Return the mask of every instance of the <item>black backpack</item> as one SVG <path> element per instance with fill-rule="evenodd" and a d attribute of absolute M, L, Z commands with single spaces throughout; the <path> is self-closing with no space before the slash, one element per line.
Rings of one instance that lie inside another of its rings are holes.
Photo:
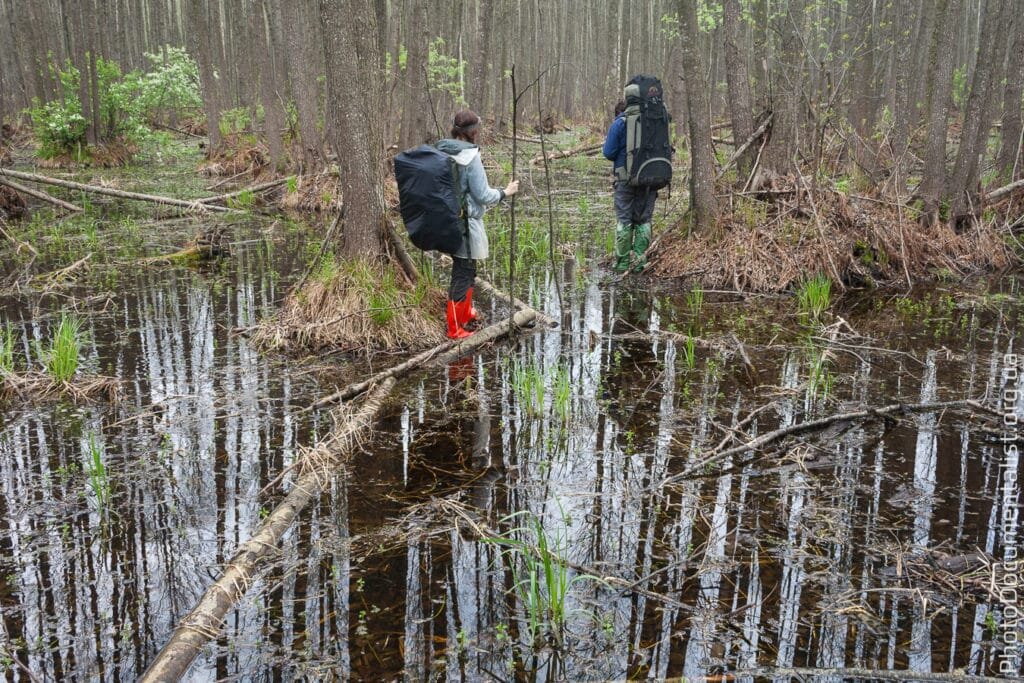
<path fill-rule="evenodd" d="M 669 184 L 672 176 L 671 156 L 672 152 L 669 128 L 670 117 L 664 104 L 662 84 L 657 77 L 645 75 L 637 75 L 629 81 L 625 90 L 627 107 L 625 111 L 626 125 L 626 172 L 630 185 L 658 190 Z"/>
<path fill-rule="evenodd" d="M 462 249 L 468 230 L 468 219 L 461 191 L 458 168 L 453 158 L 433 146 L 425 144 L 398 154 L 394 159 L 394 169 L 399 191 L 399 209 L 410 239 L 415 246 L 423 250 L 434 250 L 453 255 Z"/>

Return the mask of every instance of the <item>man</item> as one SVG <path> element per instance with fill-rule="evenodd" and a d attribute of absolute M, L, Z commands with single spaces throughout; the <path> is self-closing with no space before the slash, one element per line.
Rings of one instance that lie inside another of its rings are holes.
<path fill-rule="evenodd" d="M 626 108 L 638 103 L 641 99 L 640 88 L 637 84 L 631 83 L 625 87 L 625 100 L 620 100 L 615 109 L 616 116 L 608 131 L 603 147 L 603 155 L 614 164 L 614 206 L 617 219 L 615 246 L 615 271 L 620 274 L 629 270 L 632 257 L 632 272 L 640 272 L 646 264 L 646 252 L 651 240 L 651 223 L 658 191 L 649 187 L 634 186 L 630 183 L 626 168 L 627 145 Z"/>

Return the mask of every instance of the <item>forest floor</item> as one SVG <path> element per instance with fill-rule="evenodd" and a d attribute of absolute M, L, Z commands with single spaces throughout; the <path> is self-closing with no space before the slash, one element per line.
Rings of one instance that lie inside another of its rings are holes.
<path fill-rule="evenodd" d="M 369 435 L 284 540 L 281 549 L 194 664 L 197 678 L 307 677 L 568 680 L 640 677 L 751 681 L 780 677 L 779 668 L 800 667 L 825 680 L 851 679 L 836 669 L 858 666 L 871 681 L 897 670 L 993 677 L 1005 642 L 1000 566 L 1018 530 L 998 523 L 1020 486 L 1004 473 L 1021 470 L 1002 446 L 998 417 L 967 402 L 1024 416 L 1024 396 L 1004 402 L 1005 388 L 1023 387 L 1010 359 L 1022 332 L 1018 276 L 961 278 L 946 262 L 914 272 L 914 292 L 846 283 L 846 293 L 741 292 L 747 282 L 657 277 L 678 249 L 687 198 L 677 188 L 660 200 L 655 219 L 658 259 L 643 276 L 613 277 L 607 266 L 615 227 L 606 161 L 579 155 L 550 163 L 551 207 L 543 165 L 520 161 L 515 243 L 507 207 L 488 213 L 492 252 L 480 274 L 560 321 L 441 367 L 427 367 L 400 380 Z M 335 415 L 319 401 L 341 386 L 404 360 L 403 352 L 286 355 L 259 351 L 250 337 L 321 254 L 324 216 L 284 213 L 245 196 L 229 214 L 203 215 L 56 188 L 52 193 L 85 209 L 69 215 L 29 200 L 27 217 L 5 221 L 0 251 L 0 374 L 50 373 L 58 356 L 61 320 L 78 320 L 71 381 L 106 377 L 117 390 L 95 395 L 14 388 L 0 399 L 0 672 L 10 677 L 127 679 L 138 676 L 237 548 L 281 501 L 295 481 L 292 465 L 331 429 Z M 194 140 L 168 139 L 125 168 L 59 172 L 83 182 L 191 199 L 229 189 L 196 172 L 202 160 Z M 490 180 L 498 186 L 513 170 L 507 143 L 484 147 Z M 169 258 L 204 235 L 217 235 L 215 259 Z M 507 303 L 482 297 L 477 305 L 487 322 L 505 319 Z M 899 228 L 882 244 L 896 278 Z M 444 281 L 443 270 L 414 255 L 433 287 Z M 571 130 L 552 140 L 565 149 L 592 141 Z M 803 215 L 797 245 L 821 241 Z M 801 278 L 830 273 L 827 256 L 813 272 L 789 265 Z M 858 411 L 898 404 L 919 406 L 858 417 Z M 810 216 L 832 211 L 821 193 Z M 28 168 L 24 150 L 14 151 L 15 167 Z M 862 205 L 847 203 L 855 223 Z"/>

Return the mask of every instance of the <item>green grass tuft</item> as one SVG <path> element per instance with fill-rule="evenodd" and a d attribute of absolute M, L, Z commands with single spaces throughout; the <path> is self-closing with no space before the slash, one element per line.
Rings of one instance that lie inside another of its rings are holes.
<path fill-rule="evenodd" d="M 822 274 L 817 276 L 803 279 L 798 287 L 797 294 L 798 305 L 801 313 L 817 321 L 831 303 L 831 280 Z"/>
<path fill-rule="evenodd" d="M 74 376 L 78 368 L 81 343 L 81 322 L 76 318 L 63 314 L 56 331 L 52 337 L 50 347 L 45 356 L 46 369 L 55 382 L 62 383 L 70 381 Z"/>

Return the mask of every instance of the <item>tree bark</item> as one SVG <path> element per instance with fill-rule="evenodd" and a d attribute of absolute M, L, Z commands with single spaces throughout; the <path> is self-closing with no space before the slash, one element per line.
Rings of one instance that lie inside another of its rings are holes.
<path fill-rule="evenodd" d="M 921 221 L 928 225 L 933 225 L 939 220 L 939 209 L 945 185 L 946 171 L 946 146 L 949 108 L 955 48 L 954 28 L 960 16 L 962 0 L 940 0 L 936 10 L 935 24 L 936 28 L 930 51 L 928 99 L 930 103 L 922 179 L 918 194 L 922 202 Z"/>
<path fill-rule="evenodd" d="M 913 112 L 912 85 L 908 66 L 910 62 L 912 42 L 911 36 L 916 18 L 914 14 L 914 4 L 905 1 L 897 3 L 896 33 L 895 38 L 895 62 L 893 70 L 894 108 L 894 118 L 891 147 L 894 158 L 895 171 L 899 182 L 905 182 L 906 155 L 909 145 L 909 135 Z"/>
<path fill-rule="evenodd" d="M 1004 16 L 1002 0 L 988 0 L 981 30 L 977 61 L 972 78 L 970 94 L 965 108 L 959 149 L 948 193 L 952 199 L 951 218 L 960 227 L 974 215 L 974 207 L 978 207 L 978 195 L 979 157 L 984 154 L 991 123 L 987 114 L 989 102 L 994 91 L 993 82 L 999 75 L 1003 59 L 996 59 L 996 45 L 999 41 L 1000 27 L 1009 18 Z"/>
<path fill-rule="evenodd" d="M 267 0 L 255 0 L 248 9 L 250 16 L 250 30 L 259 55 L 259 87 L 264 111 L 265 125 L 265 132 L 273 170 L 278 171 L 284 167 L 284 158 L 283 143 L 281 131 L 285 122 L 280 98 L 277 92 L 274 70 L 274 48 L 271 35 L 271 26 L 269 22 Z"/>
<path fill-rule="evenodd" d="M 299 135 L 304 172 L 311 173 L 319 169 L 323 159 L 322 135 L 317 126 L 318 61 L 313 57 L 311 47 L 322 43 L 319 34 L 319 21 L 313 25 L 308 21 L 306 3 L 300 3 L 289 0 L 274 0 L 279 4 L 284 24 L 285 54 L 292 93 L 296 105 Z"/>
<path fill-rule="evenodd" d="M 407 47 L 406 65 L 404 79 L 405 96 L 402 105 L 403 115 L 398 148 L 405 149 L 433 140 L 430 105 L 428 98 L 426 72 L 427 67 L 429 35 L 427 29 L 426 18 L 427 0 L 412 0 L 413 7 L 409 29 L 406 35 Z"/>
<path fill-rule="evenodd" d="M 205 0 L 187 0 L 185 11 L 189 28 L 190 45 L 189 49 L 198 65 L 204 110 L 207 124 L 209 144 L 207 150 L 208 157 L 222 145 L 222 138 L 219 127 L 220 107 L 219 85 L 215 76 L 215 66 L 211 35 L 211 31 L 220 31 L 217 26 L 210 27 Z"/>
<path fill-rule="evenodd" d="M 802 97 L 803 59 L 799 30 L 803 16 L 804 0 L 792 0 L 786 9 L 782 9 L 772 20 L 779 39 L 778 58 L 772 71 L 772 95 L 771 108 L 774 114 L 771 137 L 765 149 L 763 162 L 775 172 L 784 173 L 792 169 L 793 161 L 799 146 L 799 105 Z"/>
<path fill-rule="evenodd" d="M 383 255 L 383 232 L 386 208 L 383 194 L 382 149 L 379 120 L 372 114 L 378 105 L 375 95 L 381 89 L 375 81 L 375 70 L 366 68 L 368 64 L 377 64 L 374 12 L 369 0 L 320 0 L 329 101 L 336 107 L 332 129 L 332 146 L 337 157 L 345 210 L 345 228 L 341 234 L 339 254 L 351 259 L 380 259 Z"/>
<path fill-rule="evenodd" d="M 724 52 L 729 99 L 729 105 L 734 143 L 737 147 L 752 136 L 753 129 L 753 121 L 750 97 L 750 86 L 747 68 L 747 55 L 741 46 L 743 42 L 739 0 L 724 0 L 723 5 Z M 749 147 L 737 160 L 738 176 L 743 179 L 749 174 L 757 151 Z"/>
<path fill-rule="evenodd" d="M 693 225 L 696 230 L 716 234 L 718 229 L 718 208 L 714 190 L 714 157 L 711 142 L 711 126 L 706 87 L 702 77 L 704 73 L 699 52 L 697 19 L 695 3 L 685 0 L 680 0 L 679 9 L 682 38 L 681 55 L 688 99 L 691 165 L 690 184 L 690 203 L 693 214 Z"/>
<path fill-rule="evenodd" d="M 999 177 L 1004 182 L 1009 182 L 1021 176 L 1024 161 L 1021 157 L 1022 131 L 1022 91 L 1024 91 L 1024 17 L 1013 11 L 1012 42 L 1007 61 L 1007 70 L 1003 98 L 1003 114 L 1001 130 L 1001 147 L 998 161 Z"/>

